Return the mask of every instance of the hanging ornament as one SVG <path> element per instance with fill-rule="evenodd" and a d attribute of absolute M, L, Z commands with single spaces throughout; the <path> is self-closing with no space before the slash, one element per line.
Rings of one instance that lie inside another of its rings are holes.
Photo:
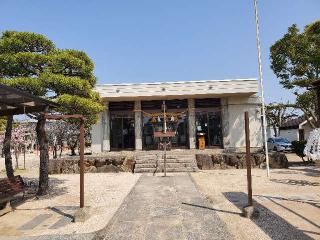
<path fill-rule="evenodd" d="M 161 122 L 160 116 L 158 116 L 158 122 Z"/>
<path fill-rule="evenodd" d="M 174 116 L 172 114 L 170 121 L 174 122 L 175 120 Z"/>

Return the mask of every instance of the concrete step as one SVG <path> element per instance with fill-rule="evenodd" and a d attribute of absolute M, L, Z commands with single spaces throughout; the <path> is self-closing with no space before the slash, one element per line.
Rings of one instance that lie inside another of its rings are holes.
<path fill-rule="evenodd" d="M 151 158 L 158 157 L 163 157 L 163 154 L 149 154 L 151 155 L 147 154 L 149 155 L 137 155 L 136 158 L 139 159 L 147 159 L 151 157 Z M 167 158 L 195 158 L 195 155 L 189 155 L 191 154 L 185 155 L 168 155 L 167 153 Z"/>
<path fill-rule="evenodd" d="M 164 162 L 164 159 L 159 159 L 153 158 L 155 159 L 136 159 L 136 163 L 156 163 L 157 161 L 160 162 Z M 195 159 L 166 159 L 167 162 L 170 163 L 168 162 L 175 163 L 182 163 L 191 162 L 195 162 Z"/>
<path fill-rule="evenodd" d="M 186 163 L 168 163 L 166 164 L 167 168 L 171 168 L 188 167 L 195 167 L 197 166 L 193 163 L 188 162 Z M 135 168 L 154 168 L 156 167 L 156 163 L 139 163 L 137 164 L 136 162 Z M 160 163 L 158 163 L 158 167 L 163 167 L 164 165 L 164 163 L 162 162 Z"/>
<path fill-rule="evenodd" d="M 164 170 L 164 156 L 163 152 L 159 151 L 160 152 L 152 152 L 145 154 L 137 155 L 135 159 L 136 161 L 134 173 L 141 173 L 146 172 L 144 173 L 163 172 Z M 199 170 L 196 164 L 195 154 L 187 154 L 183 152 L 177 154 L 167 153 L 166 158 L 166 166 L 167 172 L 191 172 Z"/>
<path fill-rule="evenodd" d="M 166 171 L 169 172 L 195 172 L 199 169 L 195 167 L 179 167 L 177 168 L 167 168 Z M 137 173 L 154 173 L 156 169 L 156 168 L 135 168 L 134 172 Z M 162 168 L 157 168 L 157 171 L 155 172 L 159 173 L 160 172 L 164 172 L 164 169 Z"/>

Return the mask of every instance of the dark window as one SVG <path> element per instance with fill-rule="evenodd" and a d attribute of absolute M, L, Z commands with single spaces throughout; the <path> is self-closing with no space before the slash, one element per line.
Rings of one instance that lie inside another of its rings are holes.
<path fill-rule="evenodd" d="M 198 108 L 205 108 L 220 107 L 221 105 L 221 99 L 219 98 L 207 98 L 205 99 L 195 99 L 195 107 Z"/>
<path fill-rule="evenodd" d="M 112 111 L 132 111 L 134 108 L 134 102 L 130 101 L 126 101 L 124 102 L 110 102 L 109 105 L 109 110 Z"/>

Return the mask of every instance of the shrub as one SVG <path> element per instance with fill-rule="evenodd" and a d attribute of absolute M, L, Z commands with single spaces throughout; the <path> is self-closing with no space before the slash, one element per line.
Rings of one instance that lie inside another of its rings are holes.
<path fill-rule="evenodd" d="M 304 158 L 305 156 L 304 151 L 307 141 L 293 141 L 292 144 L 293 152 L 296 153 L 297 156 L 301 157 L 302 160 L 305 161 Z"/>

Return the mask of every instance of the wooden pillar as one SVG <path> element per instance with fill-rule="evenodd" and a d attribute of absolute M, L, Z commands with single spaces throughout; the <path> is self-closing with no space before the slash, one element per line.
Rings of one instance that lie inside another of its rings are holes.
<path fill-rule="evenodd" d="M 252 184 L 251 167 L 251 163 L 250 144 L 250 137 L 249 120 L 249 116 L 248 112 L 245 112 L 244 116 L 245 124 L 245 131 L 246 149 L 246 156 L 247 174 L 248 192 L 248 206 L 252 206 L 253 205 L 252 196 Z"/>

